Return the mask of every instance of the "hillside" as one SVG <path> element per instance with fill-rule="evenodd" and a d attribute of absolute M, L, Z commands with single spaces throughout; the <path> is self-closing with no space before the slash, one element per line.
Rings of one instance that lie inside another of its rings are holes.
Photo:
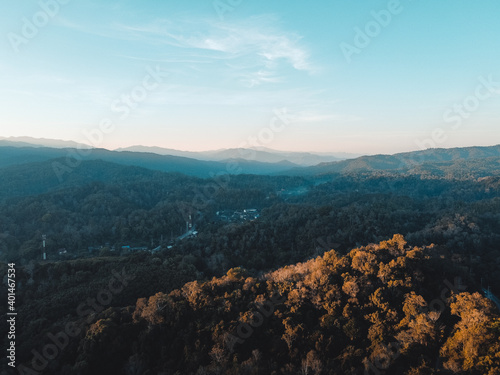
<path fill-rule="evenodd" d="M 28 137 L 0 137 L 0 146 L 26 147 L 38 147 L 61 148 L 79 148 L 86 149 L 91 148 L 91 146 L 73 141 L 69 141 L 54 139 L 40 138 Z"/>
<path fill-rule="evenodd" d="M 53 163 L 67 163 L 65 157 L 0 168 L 0 261 L 16 263 L 18 310 L 18 362 L 31 369 L 34 350 L 40 353 L 68 323 L 78 322 L 80 331 L 65 344 L 63 351 L 36 372 L 53 375 L 147 374 L 360 374 L 447 375 L 452 374 L 495 375 L 498 371 L 498 311 L 481 293 L 484 287 L 499 296 L 500 184 L 498 157 L 474 158 L 490 152 L 478 151 L 458 154 L 457 160 L 429 161 L 405 170 L 364 170 L 303 177 L 239 174 L 202 178 L 100 160 L 87 160 L 77 163 L 61 182 L 57 177 Z M 116 272 L 130 276 L 123 288 L 108 300 L 103 299 Z M 273 313 L 262 312 L 262 324 L 257 312 L 272 301 Z M 46 237 L 47 260 L 41 260 L 42 236 Z M 137 163 L 136 153 L 111 153 L 112 157 L 128 155 Z M 459 289 L 454 278 L 460 277 L 467 289 Z M 55 149 L 40 148 L 36 150 L 53 154 Z M 97 297 L 104 302 L 90 306 Z"/>
<path fill-rule="evenodd" d="M 120 152 L 101 149 L 96 149 L 81 151 L 72 148 L 22 147 L 0 146 L 0 168 L 56 159 L 60 159 L 51 163 L 54 173 L 64 180 L 81 161 L 101 160 L 124 165 L 141 167 L 166 172 L 177 172 L 192 176 L 205 177 L 222 173 L 237 174 L 241 173 L 252 174 L 276 174 L 291 168 L 295 165 L 289 162 L 277 163 L 265 163 L 240 159 L 221 161 L 206 161 L 183 157 L 140 152 Z"/>
<path fill-rule="evenodd" d="M 62 182 L 69 178 L 75 166 L 80 165 L 81 161 L 101 160 L 122 165 L 135 166 L 165 172 L 177 172 L 192 176 L 205 178 L 219 174 L 239 174 L 282 175 L 316 177 L 326 177 L 337 174 L 362 173 L 395 173 L 407 175 L 433 176 L 459 178 L 477 178 L 500 174 L 500 146 L 445 149 L 438 149 L 392 155 L 363 156 L 358 158 L 331 163 L 322 163 L 315 166 L 297 168 L 281 154 L 273 154 L 273 160 L 282 160 L 278 162 L 265 162 L 237 158 L 238 150 L 229 150 L 219 155 L 220 161 L 199 160 L 180 156 L 162 155 L 154 153 L 123 151 L 119 152 L 100 149 L 93 149 L 84 157 L 75 149 L 0 146 L 0 168 L 10 167 L 39 162 L 50 162 L 54 175 Z M 19 167 L 25 170 L 39 167 L 35 165 Z M 15 173 L 14 167 L 2 173 Z M 41 165 L 42 170 L 47 170 L 47 166 Z M 265 151 L 255 151 L 260 154 Z"/>
<path fill-rule="evenodd" d="M 401 235 L 395 235 L 391 240 L 354 249 L 344 256 L 332 250 L 306 262 L 292 265 L 258 276 L 239 268 L 230 269 L 225 276 L 205 281 L 192 281 L 176 289 L 174 284 L 153 295 L 137 299 L 135 306 L 103 308 L 75 319 L 81 331 L 76 338 L 68 339 L 64 353 L 43 366 L 44 373 L 57 374 L 180 374 L 381 374 L 497 374 L 500 370 L 500 318 L 492 303 L 478 293 L 476 286 L 447 250 L 433 246 L 409 247 Z M 135 283 L 143 283 L 130 263 L 125 273 L 129 275 L 125 290 L 137 289 Z M 68 281 L 83 265 L 74 263 L 58 269 L 58 274 Z M 40 267 L 33 272 L 37 284 L 51 275 L 45 266 L 45 274 Z M 38 348 L 47 340 L 29 342 L 28 338 L 24 348 Z M 32 354 L 23 356 L 24 370 L 29 369 Z M 60 327 L 74 319 L 69 315 L 57 323 Z M 62 291 L 51 297 L 56 302 Z M 55 327 L 45 326 L 54 333 Z"/>
<path fill-rule="evenodd" d="M 286 172 L 291 175 L 322 175 L 344 173 L 372 172 L 381 171 L 405 173 L 410 173 L 420 166 L 425 165 L 441 165 L 445 167 L 452 165 L 459 167 L 466 166 L 464 162 L 482 159 L 488 159 L 494 163 L 495 168 L 498 168 L 497 162 L 500 158 L 500 145 L 488 147 L 476 147 L 441 149 L 430 149 L 422 151 L 403 153 L 392 155 L 384 155 L 364 156 L 354 159 L 330 163 L 325 163 L 312 167 L 296 169 Z M 468 168 L 473 170 L 475 165 Z"/>
<path fill-rule="evenodd" d="M 0 201 L 7 198 L 41 194 L 70 187 L 83 186 L 91 182 L 111 182 L 125 178 L 153 178 L 162 172 L 160 172 L 138 167 L 128 166 L 107 162 L 101 160 L 89 161 L 84 161 L 64 177 L 67 177 L 60 181 L 53 167 L 54 163 L 58 163 L 63 164 L 65 161 L 64 157 L 47 161 L 22 164 L 8 167 L 0 168 Z M 186 181 L 191 178 L 185 176 Z"/>
<path fill-rule="evenodd" d="M 127 148 L 117 149 L 117 151 L 150 152 L 156 153 L 162 155 L 172 155 L 189 157 L 201 160 L 222 161 L 234 159 L 241 159 L 255 161 L 265 163 L 280 163 L 284 161 L 298 165 L 305 166 L 310 166 L 319 164 L 323 162 L 329 162 L 343 159 L 332 155 L 323 155 L 305 152 L 286 152 L 267 149 L 236 148 L 196 152 L 181 151 L 156 147 L 132 146 Z"/>
<path fill-rule="evenodd" d="M 141 146 L 131 146 L 114 150 L 118 152 L 130 152 L 155 154 L 159 155 L 183 157 L 188 158 L 206 161 L 211 161 L 244 160 L 254 162 L 279 164 L 283 162 L 292 163 L 288 166 L 293 168 L 293 165 L 308 166 L 316 165 L 323 162 L 330 162 L 344 159 L 353 156 L 348 155 L 339 157 L 332 154 L 317 154 L 306 152 L 290 152 L 278 151 L 270 149 L 244 148 L 223 149 L 217 150 L 193 152 L 194 151 L 183 151 L 166 148 L 150 146 Z M 23 148 L 45 148 L 68 149 L 94 149 L 91 146 L 70 141 L 51 139 L 27 137 L 0 137 L 0 146 Z"/>

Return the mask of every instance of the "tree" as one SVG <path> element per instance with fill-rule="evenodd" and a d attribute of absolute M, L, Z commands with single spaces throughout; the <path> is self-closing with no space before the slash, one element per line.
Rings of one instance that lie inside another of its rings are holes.
<path fill-rule="evenodd" d="M 453 296 L 454 302 L 450 304 L 452 314 L 460 316 L 460 321 L 456 324 L 453 335 L 447 340 L 441 351 L 441 355 L 445 357 L 444 367 L 452 371 L 468 371 L 477 368 L 485 360 L 481 358 L 488 354 L 488 348 L 492 346 L 498 347 L 499 334 L 491 329 L 494 322 L 492 312 L 493 308 L 490 302 L 478 293 L 462 293 Z"/>

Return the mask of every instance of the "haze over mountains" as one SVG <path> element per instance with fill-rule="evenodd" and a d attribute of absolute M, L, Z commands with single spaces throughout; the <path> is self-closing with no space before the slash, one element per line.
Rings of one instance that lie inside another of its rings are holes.
<path fill-rule="evenodd" d="M 161 147 L 136 145 L 124 148 L 119 148 L 112 151 L 125 152 L 154 153 L 154 154 L 184 157 L 207 161 L 224 161 L 234 159 L 239 159 L 248 160 L 265 163 L 278 163 L 287 162 L 301 166 L 310 166 L 325 162 L 330 162 L 353 158 L 360 156 L 359 154 L 339 153 L 326 153 L 292 152 L 280 151 L 262 147 L 254 148 L 237 148 L 213 150 L 196 152 L 192 151 L 185 151 Z M 81 148 L 85 149 L 93 147 L 88 145 L 71 141 L 49 139 L 28 137 L 0 137 L 0 146 L 27 147 L 74 148 Z"/>
<path fill-rule="evenodd" d="M 416 169 L 425 164 L 436 164 L 450 165 L 459 162 L 478 160 L 483 160 L 483 163 L 491 162 L 497 166 L 500 156 L 500 145 L 486 147 L 471 147 L 444 149 L 430 149 L 419 151 L 400 153 L 392 155 L 384 155 L 362 156 L 358 158 L 329 163 L 322 163 L 316 166 L 305 168 L 298 168 L 287 173 L 294 175 L 315 175 L 337 173 L 382 171 L 399 171 L 404 172 Z"/>
<path fill-rule="evenodd" d="M 309 166 L 316 165 L 323 162 L 331 162 L 359 156 L 360 155 L 336 153 L 328 154 L 315 154 L 307 152 L 290 152 L 278 151 L 266 148 L 236 148 L 197 152 L 181 151 L 157 147 L 135 146 L 117 149 L 117 151 L 151 152 L 163 155 L 170 155 L 190 157 L 202 160 L 222 161 L 230 159 L 250 159 L 261 162 L 270 163 L 279 163 L 285 161 L 302 166 Z"/>
<path fill-rule="evenodd" d="M 298 165 L 285 161 L 278 163 L 266 163 L 243 159 L 220 161 L 208 161 L 178 156 L 126 151 L 120 152 L 103 149 L 81 150 L 70 148 L 24 147 L 0 146 L 0 167 L 4 167 L 28 163 L 41 162 L 60 158 L 57 162 L 61 168 L 67 167 L 71 169 L 74 164 L 82 160 L 101 160 L 129 166 L 137 166 L 165 172 L 178 172 L 193 176 L 208 178 L 212 174 L 224 173 L 263 174 L 272 174 L 284 172 Z"/>
<path fill-rule="evenodd" d="M 500 169 L 500 145 L 485 147 L 473 147 L 446 149 L 433 149 L 389 155 L 362 156 L 350 159 L 339 160 L 335 156 L 296 152 L 283 152 L 266 149 L 233 149 L 199 152 L 190 152 L 151 147 L 136 146 L 113 151 L 104 149 L 84 149 L 85 145 L 80 145 L 75 142 L 20 137 L 0 140 L 0 168 L 30 163 L 41 163 L 50 161 L 51 168 L 63 177 L 81 161 L 101 160 L 122 165 L 140 167 L 165 172 L 176 172 L 203 178 L 208 178 L 220 174 L 246 174 L 269 175 L 314 176 L 360 172 L 371 172 L 378 171 L 402 173 L 416 173 L 425 174 L 430 171 L 440 175 L 454 171 L 466 173 L 470 170 L 465 164 L 470 163 L 474 164 L 474 174 L 479 177 L 486 175 L 492 171 Z M 335 159 L 335 161 L 314 163 L 318 161 Z M 16 170 L 11 168 L 9 172 L 15 174 Z"/>
<path fill-rule="evenodd" d="M 59 148 L 73 143 L 64 141 L 23 139 L 18 144 L 6 139 L 0 141 L 0 198 L 44 193 L 52 190 L 94 181 L 109 182 L 121 175 L 139 176 L 150 176 L 157 172 L 178 173 L 192 177 L 213 179 L 221 175 L 232 175 L 291 176 L 307 178 L 314 184 L 331 179 L 331 177 L 354 174 L 417 176 L 421 178 L 437 177 L 459 179 L 479 178 L 500 175 L 500 145 L 488 147 L 474 147 L 447 149 L 435 149 L 391 155 L 363 156 L 353 159 L 324 163 L 306 167 L 284 160 L 277 162 L 264 162 L 260 160 L 277 160 L 278 156 L 299 157 L 305 155 L 298 153 L 275 153 L 271 151 L 233 149 L 213 152 L 211 157 L 220 159 L 215 161 L 175 155 L 162 155 L 158 153 L 134 151 L 112 151 L 104 149 L 80 150 L 73 148 Z M 24 145 L 29 141 L 55 145 L 51 147 Z M 259 155 L 259 160 L 238 158 L 238 154 L 249 157 Z M 209 156 L 210 152 L 190 154 Z M 308 153 L 310 160 L 316 156 Z M 167 152 L 166 148 L 157 151 Z"/>
<path fill-rule="evenodd" d="M 91 146 L 85 144 L 72 141 L 62 140 L 57 139 L 37 138 L 25 136 L 20 137 L 0 137 L 0 146 L 25 147 L 40 147 L 63 148 L 91 148 Z"/>

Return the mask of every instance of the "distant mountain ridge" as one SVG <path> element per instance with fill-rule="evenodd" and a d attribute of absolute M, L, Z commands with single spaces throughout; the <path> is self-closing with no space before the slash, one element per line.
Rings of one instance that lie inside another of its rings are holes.
<path fill-rule="evenodd" d="M 222 161 L 207 161 L 184 157 L 151 153 L 123 151 L 124 152 L 110 151 L 105 149 L 79 150 L 71 148 L 24 147 L 0 146 L 0 168 L 36 162 L 41 162 L 59 158 L 56 165 L 63 175 L 71 172 L 72 165 L 79 164 L 78 160 L 101 160 L 123 165 L 140 167 L 167 172 L 176 172 L 197 177 L 208 178 L 221 173 L 238 174 L 256 174 L 260 175 L 273 174 L 279 174 L 298 165 L 289 162 L 275 163 L 268 163 L 238 159 L 233 159 Z"/>
<path fill-rule="evenodd" d="M 305 167 L 284 157 L 286 153 L 246 149 L 234 149 L 205 152 L 218 160 L 202 160 L 190 157 L 177 155 L 162 155 L 152 152 L 126 151 L 112 151 L 104 149 L 79 150 L 74 148 L 24 147 L 20 145 L 1 146 L 12 141 L 0 140 L 0 168 L 36 162 L 41 162 L 58 158 L 62 160 L 57 162 L 64 168 L 71 169 L 71 164 L 78 163 L 75 159 L 87 160 L 101 160 L 122 165 L 141 167 L 166 172 L 176 172 L 196 177 L 207 178 L 223 173 L 236 174 L 282 175 L 311 177 L 336 174 L 384 172 L 443 176 L 450 173 L 456 177 L 463 171 L 469 177 L 495 175 L 500 168 L 497 164 L 500 159 L 500 145 L 485 147 L 473 147 L 442 149 L 433 149 L 389 155 L 362 156 L 358 158 L 325 163 Z M 310 163 L 317 155 L 303 153 L 299 157 L 309 158 Z M 192 155 L 188 151 L 180 155 Z M 261 160 L 273 160 L 273 162 L 265 162 Z M 304 158 L 298 162 L 305 163 Z"/>
<path fill-rule="evenodd" d="M 206 161 L 246 160 L 250 162 L 275 163 L 289 162 L 301 166 L 311 166 L 326 162 L 332 162 L 360 156 L 356 154 L 338 153 L 318 153 L 306 152 L 280 151 L 262 147 L 250 148 L 235 148 L 204 151 L 185 151 L 154 146 L 145 146 L 137 145 L 108 151 L 127 152 L 152 153 L 160 155 L 183 157 Z M 95 147 L 84 144 L 71 141 L 41 138 L 27 137 L 0 137 L 0 146 L 23 147 L 30 147 L 69 148 L 90 149 Z"/>
<path fill-rule="evenodd" d="M 88 145 L 72 141 L 61 140 L 53 139 L 39 138 L 29 137 L 23 136 L 25 137 L 0 137 L 0 146 L 25 147 L 39 147 L 62 148 L 75 148 L 88 149 L 93 147 Z"/>
<path fill-rule="evenodd" d="M 409 171 L 424 164 L 464 161 L 469 161 L 478 159 L 495 158 L 500 157 L 500 145 L 493 146 L 479 146 L 471 147 L 446 149 L 442 148 L 402 153 L 391 155 L 384 155 L 362 156 L 358 158 L 329 163 L 322 163 L 315 166 L 304 168 L 296 168 L 287 172 L 287 174 L 294 175 L 322 175 L 340 173 L 367 172 L 382 171 Z"/>
<path fill-rule="evenodd" d="M 292 152 L 278 151 L 269 149 L 247 148 L 235 148 L 196 152 L 188 151 L 181 151 L 167 148 L 143 146 L 133 146 L 129 147 L 116 149 L 115 151 L 150 152 L 162 155 L 168 155 L 188 157 L 208 161 L 223 161 L 233 159 L 242 159 L 250 161 L 254 161 L 268 163 L 280 163 L 285 161 L 302 166 L 311 166 L 326 162 L 338 161 L 345 159 L 329 154 L 315 154 L 308 152 Z"/>

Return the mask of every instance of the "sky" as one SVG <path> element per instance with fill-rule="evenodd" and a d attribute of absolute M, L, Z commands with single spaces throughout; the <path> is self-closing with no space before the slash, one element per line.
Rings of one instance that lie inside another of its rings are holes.
<path fill-rule="evenodd" d="M 500 94 L 500 1 L 441 0 L 432 3 L 420 0 L 361 1 L 349 0 L 317 0 L 313 2 L 294 0 L 191 0 L 187 1 L 159 0 L 138 1 L 86 0 L 3 0 L 0 9 L 0 137 L 24 136 L 70 140 L 110 149 L 135 145 L 155 146 L 196 151 L 240 147 L 261 147 L 291 151 L 344 152 L 367 154 L 404 152 L 434 147 L 456 147 L 499 144 Z"/>

